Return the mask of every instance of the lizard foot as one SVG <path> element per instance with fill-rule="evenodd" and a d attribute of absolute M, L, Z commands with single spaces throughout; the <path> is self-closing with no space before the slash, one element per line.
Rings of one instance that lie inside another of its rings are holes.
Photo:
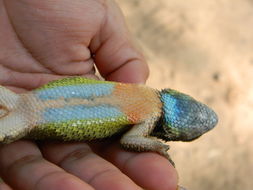
<path fill-rule="evenodd" d="M 156 139 L 147 137 L 139 136 L 131 136 L 127 135 L 129 136 L 123 136 L 120 141 L 120 142 L 123 147 L 123 148 L 134 151 L 142 152 L 147 151 L 156 152 L 168 159 L 171 164 L 175 167 L 175 165 L 174 163 L 167 152 L 168 149 L 170 148 L 169 145 L 164 144 Z"/>

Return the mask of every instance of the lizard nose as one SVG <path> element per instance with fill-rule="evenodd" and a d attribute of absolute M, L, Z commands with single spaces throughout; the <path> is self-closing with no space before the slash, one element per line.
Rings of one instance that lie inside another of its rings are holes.
<path fill-rule="evenodd" d="M 200 110 L 198 115 L 200 124 L 203 124 L 203 127 L 207 128 L 206 129 L 206 131 L 210 130 L 215 127 L 218 122 L 218 117 L 216 113 L 211 109 L 205 105 L 204 104 L 200 104 Z"/>
<path fill-rule="evenodd" d="M 218 121 L 218 117 L 216 113 L 211 109 L 209 109 L 209 114 L 208 112 L 209 118 L 209 126 L 211 130 L 213 128 L 217 125 Z"/>

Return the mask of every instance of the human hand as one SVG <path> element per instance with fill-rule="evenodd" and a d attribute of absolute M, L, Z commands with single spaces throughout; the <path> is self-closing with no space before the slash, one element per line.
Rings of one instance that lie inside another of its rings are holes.
<path fill-rule="evenodd" d="M 0 0 L 0 84 L 4 85 L 17 92 L 21 92 L 35 88 L 52 80 L 71 75 L 94 76 L 94 63 L 104 79 L 125 82 L 144 82 L 148 75 L 148 69 L 143 57 L 135 47 L 126 28 L 120 11 L 113 1 L 95 0 L 80 0 L 70 1 L 64 0 L 58 1 Z M 166 159 L 155 153 L 135 153 L 122 150 L 115 141 L 94 144 L 78 143 L 51 143 L 37 144 L 31 141 L 22 140 L 0 147 L 0 175 L 9 186 L 14 189 L 49 189 L 70 189 L 74 190 L 85 189 L 108 189 L 112 190 L 135 189 L 143 188 L 153 190 L 176 189 L 177 179 L 176 172 Z M 1 184 L 0 189 L 10 189 L 6 184 Z"/>

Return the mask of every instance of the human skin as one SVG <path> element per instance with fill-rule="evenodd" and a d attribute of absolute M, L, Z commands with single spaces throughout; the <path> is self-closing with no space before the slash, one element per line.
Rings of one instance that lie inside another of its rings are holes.
<path fill-rule="evenodd" d="M 67 0 L 55 1 L 45 0 L 41 1 L 23 0 L 0 0 L 0 84 L 5 86 L 16 92 L 22 92 L 36 88 L 52 80 L 68 76 L 75 75 L 94 77 L 94 64 L 98 69 L 101 75 L 107 80 L 126 82 L 139 82 L 144 83 L 148 76 L 148 68 L 142 55 L 133 42 L 125 25 L 123 17 L 117 6 L 113 1 L 99 0 L 77 0 L 71 1 Z M 47 142 L 41 143 L 23 140 L 0 146 L 0 175 L 4 182 L 0 183 L 0 189 L 45 190 L 58 189 L 65 190 L 89 190 L 93 189 L 100 190 L 108 189 L 113 190 L 135 190 L 144 188 L 151 190 L 176 190 L 177 176 L 176 171 L 164 157 L 154 153 L 134 153 L 123 150 L 119 147 L 117 139 L 101 143 L 65 143 Z"/>

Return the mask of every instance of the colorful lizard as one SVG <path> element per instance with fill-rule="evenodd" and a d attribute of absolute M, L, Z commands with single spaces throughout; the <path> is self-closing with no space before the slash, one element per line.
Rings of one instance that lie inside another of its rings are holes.
<path fill-rule="evenodd" d="M 78 77 L 74 77 L 53 81 L 33 91 L 18 95 L 0 85 L 0 143 L 9 143 L 21 138 L 40 139 L 54 139 L 66 141 L 74 141 L 93 140 L 106 138 L 118 133 L 124 133 L 119 143 L 125 148 L 136 151 L 152 151 L 157 152 L 170 159 L 167 151 L 169 146 L 160 142 L 157 138 L 167 141 L 190 141 L 197 138 L 214 127 L 217 123 L 218 119 L 216 114 L 210 108 L 187 95 L 171 89 L 166 89 L 159 91 L 148 87 L 144 85 L 130 84 L 96 80 Z"/>

